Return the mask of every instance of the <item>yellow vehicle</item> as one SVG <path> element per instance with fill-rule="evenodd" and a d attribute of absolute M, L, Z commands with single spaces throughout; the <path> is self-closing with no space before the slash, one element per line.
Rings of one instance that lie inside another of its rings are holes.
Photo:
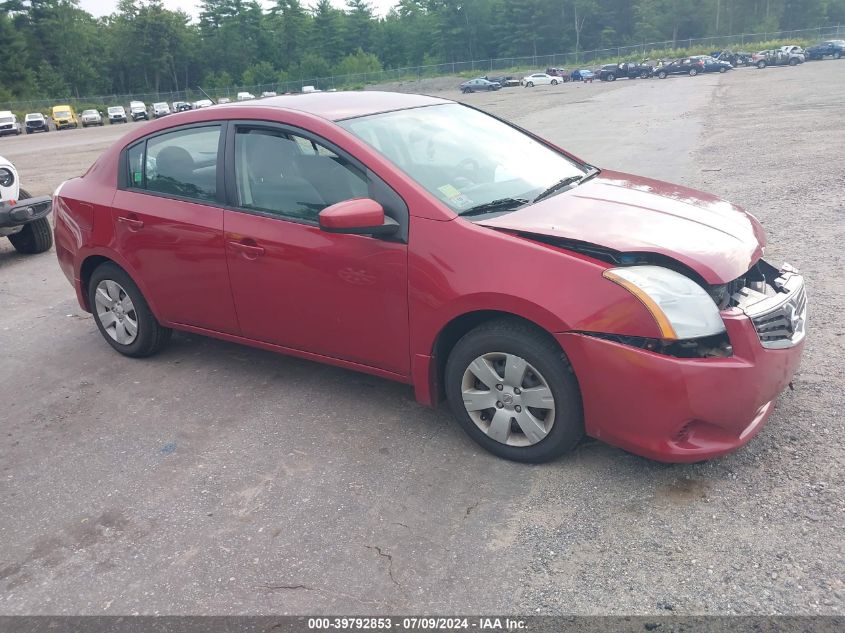
<path fill-rule="evenodd" d="M 55 105 L 52 110 L 52 118 L 55 124 L 57 130 L 68 128 L 78 128 L 79 123 L 75 112 L 70 105 Z"/>

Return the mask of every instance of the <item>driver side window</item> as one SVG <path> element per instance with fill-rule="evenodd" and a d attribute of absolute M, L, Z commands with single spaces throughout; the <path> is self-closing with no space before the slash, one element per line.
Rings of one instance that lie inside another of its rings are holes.
<path fill-rule="evenodd" d="M 355 165 L 315 141 L 290 133 L 271 129 L 241 127 L 237 131 L 235 137 L 235 172 L 237 204 L 240 208 L 316 223 L 319 212 L 335 203 L 354 198 L 369 197 L 370 183 L 365 173 Z"/>

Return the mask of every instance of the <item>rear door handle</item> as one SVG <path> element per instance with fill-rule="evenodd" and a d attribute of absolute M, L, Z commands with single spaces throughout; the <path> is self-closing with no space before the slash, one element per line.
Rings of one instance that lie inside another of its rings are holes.
<path fill-rule="evenodd" d="M 126 225 L 131 230 L 139 230 L 144 226 L 144 222 L 136 218 L 131 218 L 122 216 L 118 216 L 117 220 L 121 223 Z"/>
<path fill-rule="evenodd" d="M 255 259 L 265 253 L 265 249 L 262 247 L 255 244 L 246 243 L 238 241 L 230 240 L 228 243 L 232 249 L 238 251 L 248 259 Z"/>

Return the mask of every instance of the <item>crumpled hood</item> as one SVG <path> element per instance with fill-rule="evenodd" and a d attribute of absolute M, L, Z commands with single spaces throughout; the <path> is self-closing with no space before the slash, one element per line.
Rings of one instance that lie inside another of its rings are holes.
<path fill-rule="evenodd" d="M 765 239 L 762 227 L 754 217 L 733 204 L 711 195 L 681 186 L 604 169 L 599 175 L 581 185 L 537 203 L 492 219 L 477 222 L 488 227 L 561 238 L 594 244 L 622 252 L 654 252 L 670 257 L 692 268 L 711 284 L 726 283 L 746 273 L 762 255 Z"/>

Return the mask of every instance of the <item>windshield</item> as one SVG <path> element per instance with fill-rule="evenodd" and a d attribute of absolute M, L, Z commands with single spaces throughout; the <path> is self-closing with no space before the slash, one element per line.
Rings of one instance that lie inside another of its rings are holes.
<path fill-rule="evenodd" d="M 125 112 L 123 107 L 111 107 L 107 109 L 110 114 L 116 114 Z"/>
<path fill-rule="evenodd" d="M 36 120 L 43 120 L 43 114 L 34 113 L 32 114 L 28 114 L 26 115 L 26 119 L 27 121 Z"/>
<path fill-rule="evenodd" d="M 54 111 L 54 117 L 61 118 L 69 118 L 71 115 L 69 110 L 62 110 L 58 111 Z"/>
<path fill-rule="evenodd" d="M 84 116 L 96 115 L 98 114 L 96 110 L 84 110 L 83 113 Z"/>
<path fill-rule="evenodd" d="M 10 123 L 14 121 L 13 117 L 7 116 L 5 117 L 0 117 L 0 123 Z"/>
<path fill-rule="evenodd" d="M 156 109 L 163 109 L 168 108 L 168 105 L 165 103 L 156 103 L 152 106 Z"/>
<path fill-rule="evenodd" d="M 342 126 L 379 151 L 428 191 L 460 215 L 505 199 L 528 203 L 550 187 L 563 180 L 586 175 L 587 168 L 549 148 L 525 134 L 490 116 L 458 104 L 445 104 L 373 115 L 339 122 Z M 496 208 L 497 213 L 509 209 Z"/>

